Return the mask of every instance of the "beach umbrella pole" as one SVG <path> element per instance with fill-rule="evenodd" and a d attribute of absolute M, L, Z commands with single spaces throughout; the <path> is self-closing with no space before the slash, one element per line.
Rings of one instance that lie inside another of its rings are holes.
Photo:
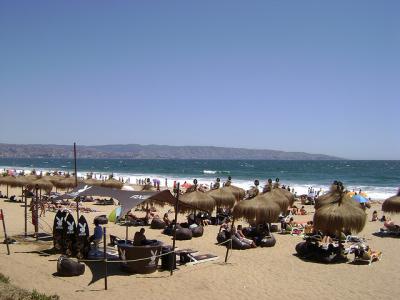
<path fill-rule="evenodd" d="M 105 290 L 109 289 L 108 288 L 108 284 L 107 282 L 108 272 L 107 260 L 106 243 L 106 228 L 104 227 L 103 239 L 104 253 L 105 276 L 105 280 L 104 282 L 105 286 Z"/>
<path fill-rule="evenodd" d="M 176 240 L 176 235 L 177 219 L 179 207 L 179 185 L 180 185 L 178 182 L 177 186 L 177 190 L 175 200 L 176 198 L 175 205 L 175 214 L 174 223 L 175 225 L 173 231 L 173 242 L 172 251 L 176 251 L 175 250 Z M 176 256 L 175 252 L 173 252 L 173 258 L 171 267 L 170 272 L 171 277 L 173 274 L 173 270 L 176 263 Z"/>
<path fill-rule="evenodd" d="M 77 169 L 76 152 L 76 144 L 74 141 L 74 167 L 75 183 L 75 187 L 77 187 Z M 79 200 L 81 199 L 77 198 L 76 201 L 76 208 L 77 218 L 77 222 L 79 219 Z"/>
<path fill-rule="evenodd" d="M 35 228 L 35 232 L 36 240 L 38 240 L 38 222 L 39 224 L 38 215 L 38 204 L 39 198 L 38 194 L 39 188 L 36 184 L 35 191 L 35 196 L 34 211 L 33 209 L 32 213 L 35 217 L 35 222 L 34 226 Z"/>
<path fill-rule="evenodd" d="M 10 255 L 10 252 L 8 240 L 6 229 L 4 214 L 2 209 L 0 209 L 0 219 L 2 220 L 4 233 L 6 246 L 7 248 L 7 255 Z"/>
<path fill-rule="evenodd" d="M 24 203 L 25 203 L 24 208 L 24 220 L 25 218 L 24 227 L 24 236 L 27 237 L 27 197 L 25 193 L 23 191 Z"/>
<path fill-rule="evenodd" d="M 229 244 L 228 244 L 225 257 L 225 262 L 226 264 L 228 259 L 229 249 L 232 247 L 229 247 Z M 234 225 L 235 219 L 233 218 L 231 229 L 231 239 L 234 231 Z M 230 242 L 232 245 L 232 240 Z"/>

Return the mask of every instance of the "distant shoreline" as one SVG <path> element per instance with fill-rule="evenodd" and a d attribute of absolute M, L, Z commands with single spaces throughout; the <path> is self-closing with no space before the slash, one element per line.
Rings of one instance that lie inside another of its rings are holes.
<path fill-rule="evenodd" d="M 178 146 L 156 145 L 147 145 L 130 144 L 126 145 L 105 145 L 93 146 L 77 145 L 77 157 L 88 159 L 161 159 L 165 160 L 172 159 L 220 160 L 343 160 L 343 158 L 322 154 L 313 154 L 302 152 L 292 152 L 264 149 L 252 149 L 223 147 L 205 146 Z M 72 145 L 55 145 L 33 144 L 4 144 L 0 143 L 0 158 L 26 158 L 30 159 L 34 158 L 49 159 L 67 159 L 73 157 L 73 149 Z"/>

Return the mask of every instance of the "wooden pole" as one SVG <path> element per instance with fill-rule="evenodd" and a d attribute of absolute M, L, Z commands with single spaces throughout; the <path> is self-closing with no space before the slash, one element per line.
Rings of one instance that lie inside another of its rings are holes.
<path fill-rule="evenodd" d="M 27 217 L 28 219 L 27 214 L 28 214 L 27 209 L 28 209 L 27 206 L 27 201 L 26 188 L 24 193 L 23 191 L 23 193 L 25 206 L 24 209 L 24 215 L 25 221 L 24 232 L 25 230 L 24 234 L 26 238 L 27 236 Z"/>
<path fill-rule="evenodd" d="M 6 229 L 5 220 L 4 214 L 2 209 L 0 209 L 0 215 L 2 220 L 4 233 L 6 246 L 7 248 L 7 255 L 10 255 L 10 252 L 8 240 Z"/>
<path fill-rule="evenodd" d="M 228 242 L 227 249 L 225 257 L 225 263 L 227 263 L 229 251 L 231 247 L 228 245 L 232 245 L 232 241 L 231 239 L 230 244 Z M 232 238 L 234 230 L 234 225 L 235 219 L 233 218 L 231 229 L 231 232 L 230 236 L 231 234 L 230 238 Z"/>
<path fill-rule="evenodd" d="M 173 242 L 172 251 L 175 251 L 176 239 L 176 235 L 177 219 L 179 207 L 179 199 L 180 189 L 180 185 L 178 182 L 177 186 L 175 200 L 176 198 L 175 205 L 175 214 L 173 234 Z M 170 275 L 172 276 L 174 267 L 176 264 L 176 255 L 177 254 L 173 253 L 173 258 L 171 267 L 170 271 Z"/>
<path fill-rule="evenodd" d="M 104 227 L 103 239 L 104 249 L 104 255 L 105 271 L 105 283 L 104 281 L 105 286 L 105 290 L 109 289 L 108 288 L 107 282 L 108 272 L 107 260 L 106 245 L 106 228 Z"/>
<path fill-rule="evenodd" d="M 74 141 L 74 165 L 75 181 L 75 187 L 77 187 L 77 166 L 76 149 L 76 144 Z M 78 198 L 76 200 L 76 207 L 77 219 L 77 223 L 79 220 L 79 201 L 80 199 L 78 195 Z"/>
<path fill-rule="evenodd" d="M 39 223 L 38 216 L 38 202 L 39 198 L 38 194 L 39 188 L 37 184 L 35 187 L 35 193 L 34 210 L 32 211 L 32 215 L 33 213 L 35 217 L 35 222 L 34 226 L 35 228 L 35 232 L 36 240 L 38 240 L 38 227 Z"/>
<path fill-rule="evenodd" d="M 126 221 L 126 236 L 125 240 L 127 243 L 128 237 L 128 224 Z"/>

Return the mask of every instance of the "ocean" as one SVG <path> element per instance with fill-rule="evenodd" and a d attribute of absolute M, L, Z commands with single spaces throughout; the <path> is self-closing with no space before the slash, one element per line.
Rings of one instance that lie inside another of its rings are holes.
<path fill-rule="evenodd" d="M 248 189 L 257 178 L 260 182 L 260 188 L 264 185 L 268 178 L 279 178 L 281 183 L 295 189 L 298 195 L 306 193 L 309 187 L 326 191 L 334 180 L 341 180 L 348 190 L 357 190 L 362 189 L 373 200 L 379 200 L 384 199 L 395 194 L 400 186 L 400 161 L 363 161 L 357 160 L 311 161 L 239 160 L 132 160 L 110 159 L 77 159 L 78 176 L 83 176 L 89 172 L 95 173 L 97 178 L 113 173 L 116 178 L 121 177 L 125 179 L 129 178 L 131 183 L 136 183 L 136 179 L 143 178 L 159 179 L 163 187 L 166 178 L 169 186 L 175 181 L 192 183 L 193 179 L 198 179 L 199 183 L 211 184 L 218 176 L 222 182 L 227 180 L 228 175 L 232 177 L 233 184 Z M 2 169 L 55 171 L 73 172 L 74 165 L 72 159 L 32 159 L 0 158 L 0 165 Z"/>

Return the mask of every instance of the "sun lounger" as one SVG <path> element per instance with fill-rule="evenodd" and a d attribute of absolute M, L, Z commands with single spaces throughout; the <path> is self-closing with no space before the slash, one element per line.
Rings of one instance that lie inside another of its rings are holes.
<path fill-rule="evenodd" d="M 181 250 L 177 250 L 175 254 L 179 256 L 179 261 L 181 265 L 194 265 L 205 262 L 217 260 L 219 257 L 215 255 L 211 254 L 198 254 L 198 250 L 187 249 L 183 249 Z"/>

